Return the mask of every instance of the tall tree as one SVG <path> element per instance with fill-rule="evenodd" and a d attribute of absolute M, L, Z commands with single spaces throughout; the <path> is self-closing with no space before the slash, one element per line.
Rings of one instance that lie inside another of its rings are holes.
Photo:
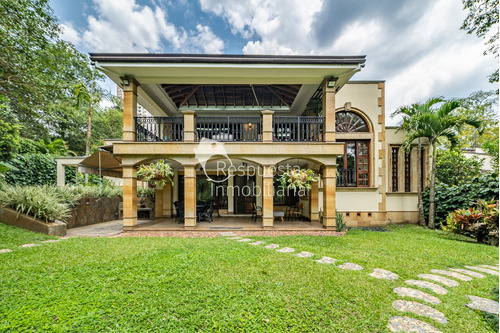
<path fill-rule="evenodd" d="M 405 130 L 405 136 L 413 135 L 418 130 L 420 125 L 417 120 L 419 115 L 426 112 L 436 104 L 444 101 L 440 98 L 432 98 L 423 103 L 415 103 L 411 105 L 400 107 L 392 116 L 403 116 L 403 121 L 397 130 Z M 422 184 L 419 180 L 417 183 L 419 218 L 419 224 L 423 226 L 425 223 L 422 192 L 423 193 Z M 417 179 L 421 179 L 423 170 L 422 171 L 421 154 L 422 146 L 421 137 L 418 137 L 418 144 L 417 163 Z M 402 141 L 405 143 L 405 148 L 407 151 L 411 149 L 411 141 L 406 140 Z"/>
<path fill-rule="evenodd" d="M 456 145 L 460 130 L 465 124 L 478 128 L 481 124 L 481 120 L 476 118 L 463 116 L 459 112 L 460 102 L 456 100 L 448 100 L 438 107 L 424 109 L 414 117 L 414 122 L 418 125 L 414 125 L 414 130 L 406 133 L 403 141 L 405 146 L 411 144 L 415 139 L 422 138 L 427 138 L 432 148 L 431 159 L 429 206 L 429 218 L 428 225 L 430 229 L 435 229 L 435 203 L 436 167 L 437 145 L 441 139 L 446 138 L 452 146 Z"/>
<path fill-rule="evenodd" d="M 480 38 L 486 39 L 487 50 L 483 54 L 492 54 L 498 58 L 498 44 L 499 32 L 498 28 L 499 18 L 499 0 L 462 0 L 464 8 L 467 12 L 467 16 L 462 24 L 461 28 L 469 34 L 475 33 Z M 499 73 L 498 69 L 488 77 L 491 82 L 499 82 Z"/>

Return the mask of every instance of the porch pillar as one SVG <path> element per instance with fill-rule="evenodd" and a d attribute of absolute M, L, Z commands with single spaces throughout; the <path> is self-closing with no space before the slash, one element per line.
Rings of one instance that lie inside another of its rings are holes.
<path fill-rule="evenodd" d="M 326 229 L 336 229 L 336 166 L 326 165 L 323 170 L 323 227 Z"/>
<path fill-rule="evenodd" d="M 263 165 L 262 193 L 263 197 L 263 216 L 262 221 L 263 229 L 272 229 L 274 220 L 273 213 L 273 206 L 274 190 L 273 185 L 274 165 Z"/>
<path fill-rule="evenodd" d="M 323 86 L 323 112 L 325 119 L 324 130 L 325 134 L 325 142 L 336 142 L 335 133 L 335 127 L 336 129 L 335 120 L 335 87 L 328 87 L 328 80 L 326 80 Z"/>
<path fill-rule="evenodd" d="M 172 215 L 172 184 L 168 181 L 163 188 L 163 210 L 162 215 L 165 217 L 171 217 Z"/>
<path fill-rule="evenodd" d="M 184 224 L 185 228 L 194 228 L 196 225 L 196 170 L 194 165 L 184 165 Z"/>
<path fill-rule="evenodd" d="M 229 174 L 227 191 L 228 201 L 228 214 L 234 214 L 234 175 L 232 170 L 228 170 Z"/>
<path fill-rule="evenodd" d="M 184 114 L 184 142 L 194 142 L 196 141 L 195 124 L 195 115 L 196 115 L 195 111 L 191 110 L 186 110 L 181 112 Z"/>
<path fill-rule="evenodd" d="M 137 88 L 139 84 L 134 78 L 128 78 L 129 84 L 128 86 L 123 86 L 123 142 L 131 141 L 135 141 L 135 121 L 134 119 L 137 115 Z"/>
<path fill-rule="evenodd" d="M 261 110 L 262 118 L 262 141 L 265 142 L 272 142 L 273 140 L 273 117 L 274 111 L 266 110 L 262 111 Z"/>
<path fill-rule="evenodd" d="M 155 218 L 161 218 L 163 215 L 163 188 L 159 189 L 160 188 L 156 188 L 155 191 Z"/>
<path fill-rule="evenodd" d="M 129 230 L 135 228 L 137 225 L 137 179 L 135 173 L 135 168 L 132 166 L 123 166 L 123 230 Z"/>
<path fill-rule="evenodd" d="M 319 216 L 319 182 L 314 182 L 310 185 L 312 186 L 309 197 L 310 197 L 310 221 L 313 222 L 318 222 L 320 221 Z"/>

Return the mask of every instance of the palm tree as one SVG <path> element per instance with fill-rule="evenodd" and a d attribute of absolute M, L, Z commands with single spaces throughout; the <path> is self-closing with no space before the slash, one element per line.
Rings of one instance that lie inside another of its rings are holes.
<path fill-rule="evenodd" d="M 392 114 L 392 117 L 397 116 L 403 116 L 403 123 L 398 127 L 398 131 L 403 130 L 405 131 L 407 136 L 416 131 L 419 125 L 416 120 L 419 115 L 426 112 L 434 106 L 434 105 L 443 101 L 442 97 L 434 97 L 423 103 L 417 103 L 407 106 L 402 106 Z M 422 183 L 420 180 L 422 176 L 421 150 L 422 148 L 421 137 L 418 137 L 417 169 L 417 179 L 419 180 L 417 183 L 418 201 L 419 219 L 419 223 L 421 226 L 425 226 L 425 221 L 423 205 L 422 190 Z M 408 153 L 411 149 L 410 141 L 405 140 L 406 146 L 404 147 Z"/>
<path fill-rule="evenodd" d="M 430 182 L 429 205 L 429 218 L 428 225 L 430 229 L 435 229 L 435 187 L 437 144 L 441 138 L 446 138 L 453 147 L 458 141 L 458 135 L 462 126 L 469 125 L 479 129 L 482 121 L 474 117 L 469 117 L 459 114 L 459 109 L 461 105 L 459 101 L 452 99 L 445 102 L 437 108 L 430 107 L 422 110 L 414 116 L 413 122 L 415 123 L 412 130 L 406 134 L 403 140 L 403 145 L 408 147 L 415 139 L 422 138 L 427 138 L 432 149 L 431 160 Z"/>

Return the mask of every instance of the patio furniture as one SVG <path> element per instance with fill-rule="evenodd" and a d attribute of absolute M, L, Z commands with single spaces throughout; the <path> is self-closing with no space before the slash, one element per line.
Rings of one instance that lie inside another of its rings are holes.
<path fill-rule="evenodd" d="M 273 214 L 274 219 L 279 218 L 280 218 L 283 223 L 284 221 L 285 212 L 281 211 L 274 211 Z"/>
<path fill-rule="evenodd" d="M 252 203 L 252 207 L 253 211 L 252 210 L 252 215 L 251 219 L 255 221 L 253 222 L 256 222 L 258 217 L 262 217 L 262 207 L 258 206 L 257 207 L 255 203 Z"/>
<path fill-rule="evenodd" d="M 184 208 L 182 204 L 175 200 L 174 205 L 176 215 L 174 221 L 174 222 L 178 220 L 178 224 L 180 224 L 182 220 L 183 222 L 184 216 Z"/>
<path fill-rule="evenodd" d="M 146 212 L 148 216 L 149 220 L 153 218 L 153 209 L 150 207 L 139 207 L 138 205 L 137 210 L 137 212 L 139 216 L 139 212 Z M 119 205 L 119 211 L 118 218 L 119 220 L 123 219 L 123 202 L 120 202 Z"/>
<path fill-rule="evenodd" d="M 206 218 L 210 224 L 213 220 L 213 216 L 214 204 L 212 201 L 209 206 L 208 211 L 202 211 L 198 212 L 197 217 L 198 217 L 198 221 L 204 221 L 205 219 Z"/>
<path fill-rule="evenodd" d="M 304 205 L 301 203 L 296 206 L 292 208 L 294 209 L 290 212 L 290 218 L 295 219 L 296 217 L 299 221 L 302 220 L 303 212 Z"/>

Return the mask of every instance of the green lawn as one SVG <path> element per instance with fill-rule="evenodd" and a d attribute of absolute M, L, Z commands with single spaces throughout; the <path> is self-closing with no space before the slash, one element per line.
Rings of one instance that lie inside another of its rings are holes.
<path fill-rule="evenodd" d="M 391 303 L 399 297 L 391 289 L 405 285 L 403 280 L 434 269 L 469 265 L 498 263 L 498 248 L 450 239 L 439 233 L 412 226 L 391 227 L 391 232 L 349 231 L 345 237 L 298 236 L 266 237 L 251 237 L 293 248 L 356 263 L 366 268 L 362 271 L 344 271 L 332 265 L 319 264 L 308 258 L 303 258 L 222 238 L 99 238 L 71 239 L 34 248 L 21 248 L 0 255 L 0 332 L 29 331 L 111 331 L 120 332 L 225 331 L 259 331 L 384 332 L 390 316 L 406 315 L 392 308 Z M 439 297 L 443 302 L 434 307 L 446 315 L 450 322 L 445 326 L 426 320 L 444 332 L 485 332 L 494 330 L 481 312 L 468 309 L 464 306 L 468 301 L 465 294 L 493 298 L 492 289 L 498 285 L 498 277 L 489 277 L 461 283 L 459 287 L 449 288 L 449 294 Z M 368 275 L 373 267 L 387 269 L 400 275 L 400 279 L 394 282 L 375 279 Z M 31 242 L 36 235 L 22 231 L 21 242 Z M 0 244 L 8 244 L 4 237 L 5 226 L 0 223 Z"/>
<path fill-rule="evenodd" d="M 43 234 L 39 233 L 35 233 L 30 231 L 1 223 L 0 224 L 0 249 L 10 249 L 12 250 L 16 248 L 20 245 L 31 243 L 39 243 L 42 241 L 50 239 L 58 239 L 54 236 L 50 236 Z"/>

